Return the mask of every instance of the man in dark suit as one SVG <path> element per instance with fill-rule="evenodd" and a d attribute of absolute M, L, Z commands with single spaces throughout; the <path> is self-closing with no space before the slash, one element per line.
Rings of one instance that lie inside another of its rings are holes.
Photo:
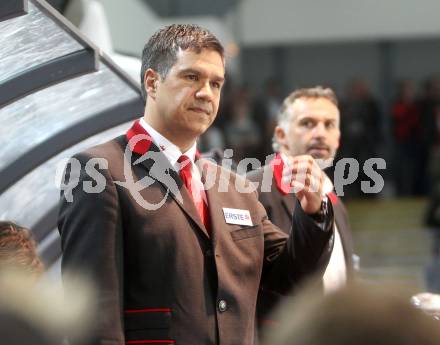
<path fill-rule="evenodd" d="M 254 343 L 256 301 L 258 289 L 267 281 L 280 293 L 289 291 L 294 281 L 326 264 L 331 250 L 333 210 L 322 198 L 322 173 L 316 163 L 309 158 L 296 159 L 291 171 L 301 179 L 308 177 L 297 195 L 292 235 L 288 236 L 270 222 L 250 183 L 230 171 L 199 157 L 196 148 L 196 140 L 215 120 L 225 73 L 223 47 L 210 32 L 194 25 L 171 25 L 160 30 L 151 37 L 143 50 L 142 86 L 146 96 L 145 114 L 125 135 L 76 155 L 66 171 L 65 180 L 76 177 L 78 182 L 75 187 L 63 192 L 60 204 L 59 227 L 62 239 L 63 258 L 62 265 L 63 274 L 86 274 L 95 284 L 97 291 L 96 308 L 98 312 L 93 344 L 213 344 L 230 345 Z M 82 166 L 77 173 L 73 166 Z M 298 186 L 293 179 L 288 183 Z"/>
<path fill-rule="evenodd" d="M 259 192 L 259 199 L 265 208 L 271 222 L 278 226 L 289 235 L 292 228 L 292 219 L 291 215 L 297 201 L 295 195 L 289 191 L 290 186 L 284 184 L 282 177 L 284 170 L 288 169 L 292 157 L 303 155 L 310 155 L 327 166 L 333 159 L 339 146 L 340 134 L 340 118 L 337 99 L 332 89 L 319 87 L 296 90 L 285 99 L 279 113 L 277 126 L 274 131 L 273 145 L 276 153 L 270 163 L 248 174 L 249 179 L 258 183 Z M 353 253 L 352 236 L 345 207 L 333 190 L 333 185 L 330 179 L 325 175 L 324 186 L 324 192 L 331 202 L 333 206 L 335 216 L 334 237 L 335 241 L 329 264 L 323 276 L 323 286 L 326 291 L 331 291 L 344 285 L 352 269 L 352 257 Z M 259 317 L 263 319 L 278 301 L 281 296 L 273 291 L 261 291 L 259 301 Z"/>

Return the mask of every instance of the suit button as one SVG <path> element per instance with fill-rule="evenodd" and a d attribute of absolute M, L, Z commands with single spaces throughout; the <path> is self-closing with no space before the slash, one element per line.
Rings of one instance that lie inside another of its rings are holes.
<path fill-rule="evenodd" d="M 207 249 L 205 252 L 205 256 L 208 257 L 212 257 L 213 255 L 213 254 L 211 249 Z"/>
<path fill-rule="evenodd" d="M 218 305 L 218 310 L 221 312 L 225 312 L 227 309 L 227 302 L 224 300 L 219 300 Z"/>

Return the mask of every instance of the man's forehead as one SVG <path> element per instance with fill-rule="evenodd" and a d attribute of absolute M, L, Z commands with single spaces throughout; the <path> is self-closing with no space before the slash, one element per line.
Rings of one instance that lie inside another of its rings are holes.
<path fill-rule="evenodd" d="M 177 53 L 177 60 L 173 66 L 175 68 L 179 70 L 196 67 L 205 68 L 212 70 L 216 70 L 224 76 L 225 72 L 225 63 L 224 59 L 218 51 L 211 49 L 203 49 L 199 52 L 191 49 L 182 50 L 180 47 Z"/>
<path fill-rule="evenodd" d="M 339 117 L 339 110 L 335 104 L 327 98 L 323 97 L 300 97 L 293 102 L 289 108 L 290 115 L 296 117 L 296 118 L 316 115 L 328 117 L 330 118 Z"/>

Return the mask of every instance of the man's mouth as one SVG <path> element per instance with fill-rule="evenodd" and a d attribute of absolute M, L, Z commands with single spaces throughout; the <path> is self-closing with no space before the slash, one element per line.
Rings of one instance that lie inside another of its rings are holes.
<path fill-rule="evenodd" d="M 311 145 L 313 146 L 309 146 L 308 151 L 312 156 L 317 155 L 317 156 L 326 155 L 331 151 L 327 145 Z M 317 157 L 319 158 L 321 157 Z"/>
<path fill-rule="evenodd" d="M 189 110 L 195 112 L 204 114 L 209 115 L 211 114 L 210 110 L 200 107 L 190 107 Z"/>
<path fill-rule="evenodd" d="M 323 145 L 314 145 L 316 146 L 311 146 L 310 145 L 309 150 L 327 150 L 328 152 L 329 148 L 330 147 Z"/>

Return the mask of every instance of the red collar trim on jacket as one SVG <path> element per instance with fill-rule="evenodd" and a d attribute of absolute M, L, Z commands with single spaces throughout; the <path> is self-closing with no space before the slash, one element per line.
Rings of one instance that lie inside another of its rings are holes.
<path fill-rule="evenodd" d="M 286 195 L 290 193 L 290 187 L 289 185 L 282 182 L 282 178 L 284 166 L 284 161 L 282 158 L 280 153 L 277 153 L 274 158 L 271 162 L 271 167 L 273 171 L 274 175 L 274 178 L 276 182 L 277 188 L 282 195 Z M 338 203 L 338 198 L 335 192 L 331 191 L 327 195 L 333 205 L 337 205 Z"/>
<path fill-rule="evenodd" d="M 290 193 L 291 188 L 290 188 L 289 184 L 283 183 L 282 178 L 284 166 L 284 162 L 282 158 L 280 153 L 277 153 L 274 158 L 271 162 L 271 167 L 273 171 L 276 184 L 279 191 L 282 195 L 286 195 Z"/>
<path fill-rule="evenodd" d="M 131 128 L 126 132 L 126 137 L 132 151 L 141 155 L 143 155 L 150 150 L 151 145 L 153 141 L 152 138 L 142 125 L 140 124 L 140 120 L 136 120 L 133 124 Z M 136 135 L 142 135 L 146 136 L 146 137 L 136 141 L 135 145 L 129 141 Z M 201 156 L 200 152 L 197 150 L 195 154 L 195 161 L 199 159 Z"/>
<path fill-rule="evenodd" d="M 126 137 L 132 151 L 141 155 L 143 155 L 148 152 L 152 143 L 152 139 L 148 132 L 144 129 L 139 120 L 136 120 L 133 124 L 131 128 L 126 132 Z M 131 140 L 135 135 L 144 135 L 147 137 L 141 139 L 134 144 Z"/>
<path fill-rule="evenodd" d="M 331 191 L 333 192 L 328 193 L 327 195 L 331 202 L 334 207 L 337 203 L 338 205 L 338 197 L 335 192 Z"/>

